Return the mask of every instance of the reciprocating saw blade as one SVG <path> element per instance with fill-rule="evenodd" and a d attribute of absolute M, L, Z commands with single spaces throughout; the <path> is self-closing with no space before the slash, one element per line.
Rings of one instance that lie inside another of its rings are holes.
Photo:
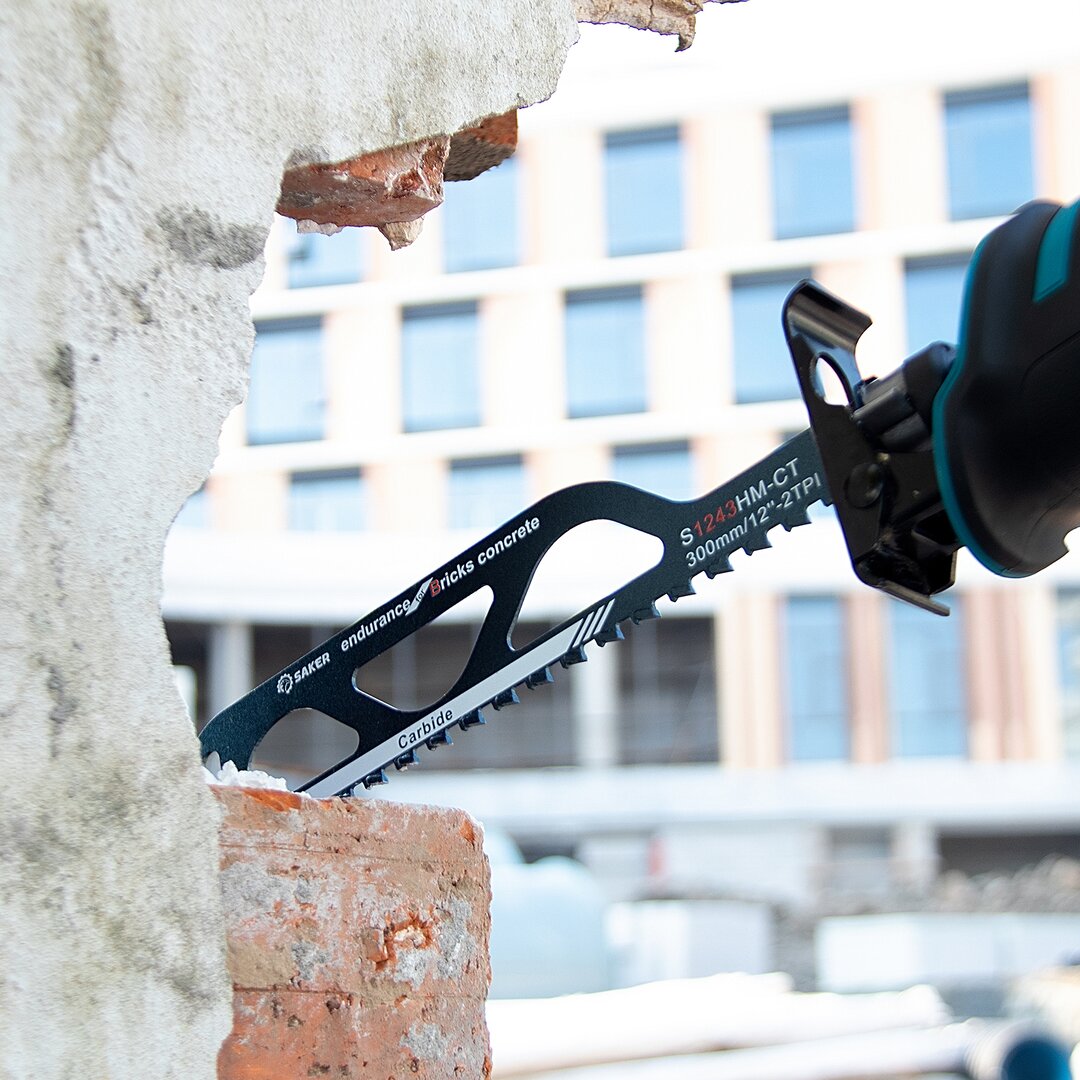
<path fill-rule="evenodd" d="M 355 730 L 359 740 L 356 751 L 299 788 L 313 796 L 347 794 L 360 783 L 367 787 L 386 780 L 385 769 L 415 764 L 417 750 L 447 744 L 450 729 L 466 730 L 484 722 L 483 707 L 498 709 L 517 701 L 516 686 L 533 688 L 553 680 L 552 666 L 568 667 L 586 659 L 584 647 L 592 641 L 602 645 L 622 638 L 621 624 L 658 617 L 656 602 L 666 596 L 673 600 L 695 593 L 691 580 L 703 572 L 711 578 L 731 570 L 731 554 L 770 548 L 769 531 L 778 526 L 788 530 L 809 522 L 808 509 L 814 502 L 832 503 L 815 435 L 809 429 L 792 438 L 751 467 L 697 499 L 676 502 L 612 480 L 582 483 L 545 497 L 399 595 L 335 635 L 219 713 L 200 733 L 202 758 L 247 768 L 258 744 L 278 721 L 296 709 L 315 709 Z M 660 539 L 664 551 L 655 565 L 518 650 L 510 646 L 511 635 L 536 568 L 555 543 L 578 525 L 600 520 L 612 521 Z M 400 710 L 364 692 L 357 684 L 358 670 L 486 585 L 494 596 L 460 677 L 440 699 L 421 710 Z"/>

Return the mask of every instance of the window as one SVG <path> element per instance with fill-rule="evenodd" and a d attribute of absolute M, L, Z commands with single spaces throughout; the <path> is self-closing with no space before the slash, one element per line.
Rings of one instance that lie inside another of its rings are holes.
<path fill-rule="evenodd" d="M 620 706 L 619 758 L 621 764 L 657 764 L 719 761 L 719 755 L 713 624 L 711 619 L 669 618 L 641 623 L 628 632 L 624 643 L 618 647 Z"/>
<path fill-rule="evenodd" d="M 511 266 L 518 262 L 518 169 L 514 157 L 466 182 L 451 182 L 446 184 L 442 216 L 444 235 L 445 266 L 448 272 L 468 271 Z"/>
<path fill-rule="evenodd" d="M 1061 593 L 1058 600 L 1058 642 L 1061 683 L 1063 746 L 1065 754 L 1070 757 L 1080 757 L 1080 591 L 1069 590 Z"/>
<path fill-rule="evenodd" d="M 731 289 L 735 394 L 737 403 L 748 403 L 801 397 L 797 378 L 782 326 L 782 308 L 787 295 L 800 280 L 812 276 L 809 268 L 769 274 L 733 278 Z"/>
<path fill-rule="evenodd" d="M 252 445 L 317 440 L 324 437 L 325 405 L 321 324 L 317 319 L 284 323 L 265 323 L 257 326 L 246 415 L 248 441 Z"/>
<path fill-rule="evenodd" d="M 359 469 L 296 473 L 291 476 L 288 497 L 288 524 L 290 529 L 300 531 L 356 531 L 362 529 L 365 521 L 364 492 Z"/>
<path fill-rule="evenodd" d="M 847 232 L 854 228 L 854 205 L 852 133 L 848 109 L 844 107 L 776 114 L 772 117 L 771 139 L 774 223 L 775 236 L 780 239 L 802 236 Z"/>
<path fill-rule="evenodd" d="M 683 243 L 682 204 L 682 157 L 678 130 L 675 126 L 651 129 L 610 133 L 605 138 L 604 164 L 607 241 L 608 255 L 615 256 L 679 249 Z"/>
<path fill-rule="evenodd" d="M 959 601 L 954 601 L 952 614 L 946 619 L 905 603 L 890 601 L 887 606 L 890 646 L 889 699 L 892 724 L 892 749 L 896 757 L 941 756 L 964 756 L 967 745 L 962 609 Z"/>
<path fill-rule="evenodd" d="M 646 380 L 643 301 L 640 287 L 585 291 L 567 294 L 565 316 L 568 411 L 570 418 L 639 412 L 646 409 Z"/>
<path fill-rule="evenodd" d="M 451 462 L 449 476 L 449 507 L 448 520 L 450 528 L 488 531 L 505 522 L 525 508 L 526 499 L 524 466 L 520 456 Z"/>
<path fill-rule="evenodd" d="M 477 309 L 474 303 L 407 308 L 402 313 L 402 382 L 404 427 L 407 432 L 474 426 L 480 422 Z"/>
<path fill-rule="evenodd" d="M 1031 110 L 1027 86 L 1020 84 L 972 91 L 950 93 L 945 96 L 945 116 L 949 209 L 952 219 L 974 218 L 1007 214 L 1034 197 Z"/>
<path fill-rule="evenodd" d="M 969 256 L 953 256 L 910 260 L 905 265 L 905 281 L 907 348 L 909 355 L 935 341 L 944 341 L 954 344 L 958 341 L 961 306 Z"/>
<path fill-rule="evenodd" d="M 671 499 L 686 500 L 695 496 L 693 480 L 693 464 L 689 444 L 685 442 L 615 448 L 613 456 L 613 479 Z"/>
<path fill-rule="evenodd" d="M 298 234 L 292 238 L 287 255 L 287 280 L 289 289 L 359 282 L 362 276 L 361 255 L 361 243 L 358 229 L 347 228 L 331 236 L 316 233 Z"/>
<path fill-rule="evenodd" d="M 846 631 L 843 603 L 836 597 L 801 596 L 788 598 L 783 609 L 784 700 L 789 758 L 794 761 L 843 760 L 849 756 L 849 709 Z"/>

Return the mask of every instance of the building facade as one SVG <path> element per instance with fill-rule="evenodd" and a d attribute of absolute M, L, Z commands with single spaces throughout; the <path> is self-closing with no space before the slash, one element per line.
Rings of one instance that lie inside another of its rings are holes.
<path fill-rule="evenodd" d="M 300 236 L 282 220 L 267 251 L 266 279 L 251 303 L 257 329 L 249 397 L 227 424 L 214 474 L 178 519 L 167 551 L 164 607 L 175 663 L 188 672 L 198 723 L 546 493 L 580 481 L 613 477 L 677 499 L 701 495 L 807 425 L 780 327 L 780 306 L 794 282 L 810 276 L 874 318 L 859 355 L 863 372 L 883 374 L 932 339 L 955 340 L 964 273 L 977 241 L 1013 209 L 1036 196 L 1071 202 L 1080 196 L 1080 61 L 1027 48 L 952 64 L 943 49 L 911 76 L 901 54 L 881 48 L 816 82 L 784 72 L 780 55 L 749 92 L 736 53 L 767 49 L 763 22 L 711 11 L 683 67 L 665 43 L 629 46 L 629 67 L 588 34 L 553 100 L 521 114 L 520 148 L 511 160 L 471 182 L 451 185 L 414 246 L 394 254 L 374 232 Z M 510 832 L 529 854 L 572 853 L 596 870 L 612 898 L 709 893 L 812 905 L 832 889 L 925 888 L 942 866 L 976 871 L 1080 850 L 1080 567 L 1069 558 L 1031 582 L 1000 582 L 963 556 L 950 619 L 939 619 L 867 590 L 853 578 L 831 510 L 818 506 L 813 522 L 684 600 L 535 692 L 385 788 L 387 798 L 451 802 Z M 514 636 L 518 643 L 598 598 L 656 557 L 639 533 L 615 528 L 568 539 L 541 568 Z M 394 705 L 419 708 L 439 698 L 462 669 L 483 610 L 477 595 L 356 674 L 359 685 Z M 284 720 L 260 749 L 260 766 L 299 779 L 350 747 L 335 723 L 299 715 Z"/>

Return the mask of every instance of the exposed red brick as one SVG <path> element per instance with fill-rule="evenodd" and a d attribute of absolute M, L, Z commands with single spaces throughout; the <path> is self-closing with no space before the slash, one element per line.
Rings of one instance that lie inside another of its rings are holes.
<path fill-rule="evenodd" d="M 220 834 L 223 897 L 226 911 L 229 967 L 234 986 L 234 1029 L 219 1053 L 219 1080 L 287 1080 L 323 1076 L 342 1078 L 405 1076 L 429 1079 L 488 1077 L 491 1068 L 484 1005 L 488 986 L 489 876 L 479 828 L 462 812 L 355 799 L 313 800 L 279 792 L 214 788 L 224 812 Z"/>
<path fill-rule="evenodd" d="M 516 109 L 503 114 L 486 119 L 476 126 L 464 129 L 452 136 L 449 151 L 444 169 L 444 178 L 448 181 L 460 181 L 472 179 L 481 173 L 499 164 L 515 152 L 518 138 L 518 116 Z"/>
<path fill-rule="evenodd" d="M 443 170 L 450 144 L 449 137 L 437 137 L 370 153 L 347 161 L 330 164 L 310 164 L 286 169 L 277 209 L 280 214 L 296 219 L 341 226 L 382 226 L 389 223 L 415 220 L 443 202 Z"/>
<path fill-rule="evenodd" d="M 679 43 L 676 51 L 683 51 L 692 44 L 696 30 L 696 16 L 710 0 L 576 0 L 576 17 L 579 22 L 592 23 L 616 23 L 678 37 Z M 739 0 L 715 0 L 715 2 L 739 2 Z"/>

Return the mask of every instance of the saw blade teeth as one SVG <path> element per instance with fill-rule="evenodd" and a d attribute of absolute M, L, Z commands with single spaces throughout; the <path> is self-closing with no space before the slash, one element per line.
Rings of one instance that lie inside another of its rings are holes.
<path fill-rule="evenodd" d="M 393 764 L 396 770 L 401 771 L 405 771 L 411 766 L 419 763 L 419 757 L 414 749 L 411 749 L 405 753 L 400 755 L 394 759 Z"/>
<path fill-rule="evenodd" d="M 772 544 L 767 535 L 763 533 L 756 536 L 752 536 L 743 547 L 747 555 L 751 555 L 757 551 L 764 550 L 772 547 Z"/>
<path fill-rule="evenodd" d="M 383 769 L 378 769 L 367 775 L 361 781 L 365 789 L 389 783 L 387 775 Z"/>
<path fill-rule="evenodd" d="M 632 613 L 631 618 L 635 625 L 654 619 L 660 618 L 660 612 L 654 602 L 646 607 L 639 608 Z"/>
<path fill-rule="evenodd" d="M 533 689 L 541 685 L 554 683 L 554 678 L 549 667 L 546 666 L 527 676 L 524 682 L 527 688 Z"/>
<path fill-rule="evenodd" d="M 425 743 L 429 749 L 433 750 L 440 746 L 449 746 L 453 744 L 453 740 L 444 728 L 426 739 Z"/>
<path fill-rule="evenodd" d="M 784 529 L 789 532 L 794 528 L 811 523 L 808 512 L 807 507 L 800 507 L 794 510 L 789 518 L 783 522 Z"/>
<path fill-rule="evenodd" d="M 586 662 L 588 658 L 582 645 L 569 649 L 560 659 L 560 663 L 564 669 L 574 665 Z"/>
<path fill-rule="evenodd" d="M 486 724 L 486 719 L 480 709 L 475 709 L 464 716 L 457 722 L 462 731 L 466 731 L 473 727 Z"/>
<path fill-rule="evenodd" d="M 509 705 L 518 704 L 520 700 L 515 690 L 511 688 L 500 693 L 491 701 L 491 705 L 495 710 L 499 710 Z"/>
<path fill-rule="evenodd" d="M 675 601 L 684 597 L 695 595 L 696 591 L 692 583 L 688 580 L 685 582 L 681 582 L 672 587 L 667 593 L 670 600 Z"/>
<path fill-rule="evenodd" d="M 729 559 L 725 556 L 721 556 L 706 566 L 705 571 L 708 577 L 711 579 L 722 574 L 732 572 L 733 568 Z"/>
<path fill-rule="evenodd" d="M 624 634 L 618 623 L 614 623 L 610 629 L 603 630 L 596 634 L 594 639 L 601 647 L 611 642 L 624 640 Z"/>

